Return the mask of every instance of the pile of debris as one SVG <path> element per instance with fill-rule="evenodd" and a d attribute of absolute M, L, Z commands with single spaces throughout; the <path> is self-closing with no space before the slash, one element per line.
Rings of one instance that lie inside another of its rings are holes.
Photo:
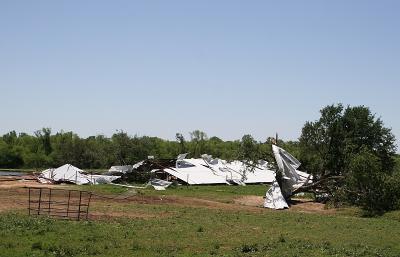
<path fill-rule="evenodd" d="M 87 174 L 82 170 L 70 164 L 66 164 L 57 168 L 51 168 L 43 171 L 38 177 L 39 182 L 44 183 L 70 183 L 79 185 L 88 184 L 108 184 L 120 178 L 120 176 L 98 175 L 91 175 Z"/>
<path fill-rule="evenodd" d="M 272 183 L 275 177 L 275 172 L 271 169 L 266 161 L 260 161 L 255 164 L 246 164 L 240 161 L 229 162 L 221 159 L 214 159 L 208 155 L 203 155 L 202 158 L 194 159 L 195 158 L 187 159 L 185 154 L 181 154 L 175 159 L 161 159 L 163 160 L 148 159 L 131 166 L 115 166 L 111 167 L 108 174 L 120 175 L 122 181 L 137 181 L 139 177 L 144 177 L 155 178 L 162 180 L 171 181 L 192 185 L 216 184 L 241 185 L 260 183 Z"/>
<path fill-rule="evenodd" d="M 136 181 L 141 178 L 148 182 L 157 190 L 164 190 L 173 182 L 191 185 L 216 184 L 241 185 L 261 183 L 272 184 L 266 194 L 264 208 L 281 209 L 288 208 L 287 200 L 294 194 L 295 190 L 307 184 L 312 182 L 312 176 L 304 172 L 298 170 L 301 164 L 297 159 L 280 147 L 273 145 L 272 148 L 278 169 L 278 171 L 274 171 L 272 167 L 265 161 L 261 160 L 257 163 L 246 163 L 239 161 L 234 161 L 230 162 L 216 158 L 209 155 L 203 155 L 202 158 L 192 159 L 186 159 L 187 154 L 181 154 L 175 159 L 166 159 L 156 160 L 152 158 L 142 161 L 134 165 L 124 166 L 114 166 L 110 168 L 109 174 L 120 175 L 121 177 L 120 181 Z M 158 186 L 160 182 L 163 186 Z M 276 177 L 279 172 L 279 178 Z"/>
<path fill-rule="evenodd" d="M 274 180 L 271 187 L 266 193 L 264 205 L 265 208 L 278 209 L 283 209 L 289 207 L 286 200 L 294 194 L 295 190 L 312 182 L 313 177 L 310 174 L 297 170 L 301 164 L 297 159 L 283 149 L 277 146 L 273 145 L 272 148 L 276 162 L 278 166 L 281 177 L 280 184 L 278 183 L 277 179 Z"/>
<path fill-rule="evenodd" d="M 216 184 L 241 185 L 261 183 L 267 183 L 272 185 L 266 193 L 264 207 L 275 209 L 279 209 L 288 208 L 287 199 L 293 195 L 297 189 L 312 181 L 312 176 L 304 172 L 297 170 L 301 165 L 299 161 L 283 149 L 273 144 L 272 148 L 278 169 L 278 171 L 274 171 L 272 167 L 265 161 L 261 160 L 257 163 L 245 163 L 241 161 L 234 161 L 230 162 L 207 155 L 203 155 L 202 158 L 190 159 L 186 158 L 187 154 L 181 154 L 175 159 L 159 159 L 149 158 L 134 165 L 112 166 L 105 175 L 91 175 L 72 165 L 67 164 L 55 169 L 48 169 L 42 172 L 38 178 L 41 183 L 71 183 L 80 185 L 85 184 L 110 184 L 138 188 L 144 188 L 151 186 L 158 190 L 164 190 L 173 183 L 193 185 Z M 142 187 L 137 187 L 128 185 L 116 184 L 112 182 L 130 182 L 139 180 L 148 181 L 146 186 Z"/>

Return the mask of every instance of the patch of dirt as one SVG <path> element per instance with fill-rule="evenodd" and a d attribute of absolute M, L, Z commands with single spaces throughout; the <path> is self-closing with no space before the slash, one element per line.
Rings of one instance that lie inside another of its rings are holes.
<path fill-rule="evenodd" d="M 64 188 L 68 188 L 68 185 L 64 185 L 44 184 L 38 182 L 34 176 L 27 175 L 27 176 L 18 177 L 14 177 L 10 176 L 11 177 L 6 177 L 2 176 L 0 179 L 0 189 L 10 189 L 15 188 L 32 187 L 53 188 L 59 188 L 63 189 Z"/>
<path fill-rule="evenodd" d="M 333 214 L 337 211 L 334 209 L 327 209 L 325 208 L 325 204 L 315 202 L 311 200 L 307 199 L 293 199 L 290 203 L 290 207 L 287 211 L 299 212 L 308 213 L 329 214 Z M 244 196 L 238 198 L 234 200 L 234 202 L 241 205 L 257 207 L 262 207 L 264 202 L 264 198 L 261 196 Z"/>
<path fill-rule="evenodd" d="M 261 196 L 243 196 L 239 198 L 237 198 L 233 201 L 237 204 L 248 206 L 262 207 L 264 202 L 264 198 Z"/>
<path fill-rule="evenodd" d="M 289 211 L 299 212 L 308 213 L 329 214 L 333 214 L 337 211 L 334 209 L 327 209 L 325 208 L 325 204 L 321 203 L 318 203 L 311 200 L 305 199 L 292 199 Z"/>
<path fill-rule="evenodd" d="M 1 190 L 0 191 L 0 212 L 11 210 L 15 210 L 26 209 L 27 205 L 26 190 L 22 189 L 17 190 L 13 189 L 3 189 Z"/>

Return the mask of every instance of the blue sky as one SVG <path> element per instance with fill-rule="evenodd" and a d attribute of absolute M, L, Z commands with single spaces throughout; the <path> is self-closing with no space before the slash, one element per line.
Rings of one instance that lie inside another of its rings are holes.
<path fill-rule="evenodd" d="M 209 136 L 215 135 L 225 139 L 237 139 L 248 132 L 260 141 L 278 132 L 283 139 L 298 139 L 305 121 L 317 119 L 322 106 L 334 103 L 369 106 L 400 139 L 400 121 L 398 117 L 400 88 L 400 1 L 177 1 L 13 1 L 0 1 L 0 100 L 1 134 L 13 130 L 31 133 L 43 127 L 51 127 L 53 131 L 72 130 L 82 136 L 98 134 L 110 135 L 120 128 L 132 135 L 149 135 L 172 139 L 176 132 L 187 133 L 196 129 L 204 130 Z"/>

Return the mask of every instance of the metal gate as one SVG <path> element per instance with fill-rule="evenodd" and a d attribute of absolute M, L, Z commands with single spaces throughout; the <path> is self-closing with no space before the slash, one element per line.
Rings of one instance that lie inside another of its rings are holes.
<path fill-rule="evenodd" d="M 92 193 L 87 191 L 71 190 L 60 189 L 28 187 L 28 215 L 45 215 L 62 219 L 79 220 L 87 220 L 89 216 L 89 207 L 92 196 Z"/>

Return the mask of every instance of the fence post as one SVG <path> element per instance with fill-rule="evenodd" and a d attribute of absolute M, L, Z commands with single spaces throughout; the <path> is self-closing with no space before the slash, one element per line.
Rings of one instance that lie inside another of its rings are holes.
<path fill-rule="evenodd" d="M 86 217 L 86 221 L 88 219 L 89 207 L 92 195 L 92 193 L 89 193 L 89 199 L 87 204 Z"/>
<path fill-rule="evenodd" d="M 50 215 L 51 201 L 52 190 L 53 189 L 49 188 L 49 195 L 48 210 L 48 215 Z"/>
<path fill-rule="evenodd" d="M 37 215 L 40 215 L 41 202 L 42 192 L 42 188 L 40 188 L 39 198 L 38 209 Z"/>
<path fill-rule="evenodd" d="M 78 210 L 78 222 L 80 220 L 81 206 L 82 191 L 80 191 L 79 203 Z"/>
<path fill-rule="evenodd" d="M 69 218 L 69 212 L 70 200 L 71 192 L 70 190 L 68 195 L 67 210 L 67 218 Z"/>
<path fill-rule="evenodd" d="M 32 214 L 31 213 L 31 188 L 28 188 L 28 215 Z"/>

